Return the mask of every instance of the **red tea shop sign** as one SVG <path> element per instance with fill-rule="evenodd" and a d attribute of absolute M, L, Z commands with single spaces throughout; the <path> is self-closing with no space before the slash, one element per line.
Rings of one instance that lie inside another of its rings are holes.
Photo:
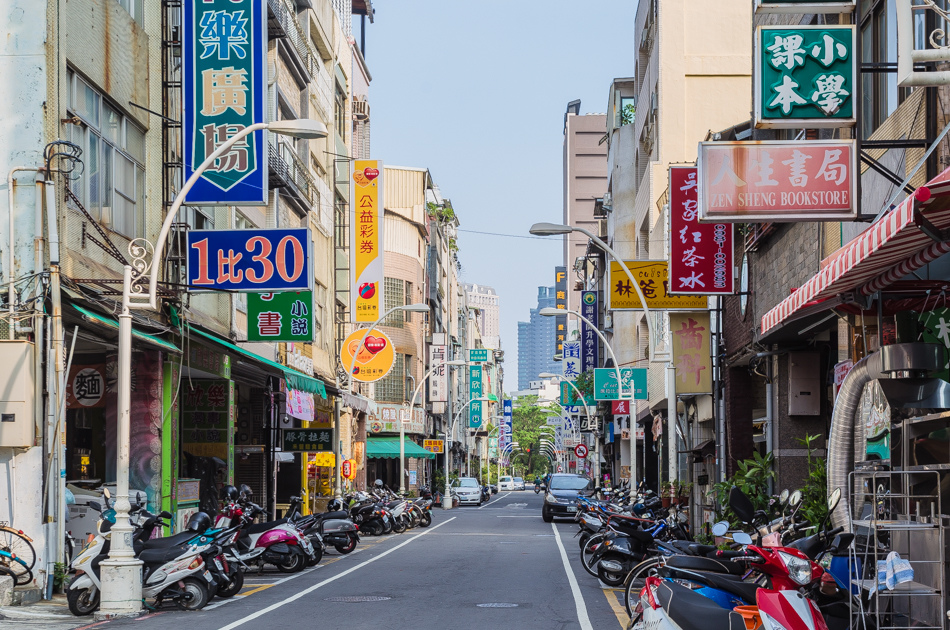
<path fill-rule="evenodd" d="M 723 222 L 773 222 L 854 220 L 857 207 L 855 196 L 856 172 L 854 141 L 822 141 L 702 142 L 699 146 L 698 169 L 698 198 L 699 220 L 704 223 Z"/>
<path fill-rule="evenodd" d="M 669 294 L 702 294 L 715 295 L 730 294 L 734 293 L 734 267 L 733 226 L 728 223 L 698 223 L 697 168 L 689 166 L 673 166 L 669 172 L 669 209 L 670 231 Z"/>

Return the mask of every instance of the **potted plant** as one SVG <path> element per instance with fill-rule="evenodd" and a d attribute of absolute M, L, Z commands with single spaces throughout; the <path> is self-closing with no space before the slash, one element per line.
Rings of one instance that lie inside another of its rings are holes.
<path fill-rule="evenodd" d="M 672 494 L 673 494 L 672 490 L 673 486 L 671 482 L 661 482 L 661 503 L 663 508 L 669 508 L 671 504 Z"/>
<path fill-rule="evenodd" d="M 681 506 L 688 506 L 689 504 L 691 492 L 693 485 L 691 482 L 681 482 L 679 485 L 679 502 Z"/>

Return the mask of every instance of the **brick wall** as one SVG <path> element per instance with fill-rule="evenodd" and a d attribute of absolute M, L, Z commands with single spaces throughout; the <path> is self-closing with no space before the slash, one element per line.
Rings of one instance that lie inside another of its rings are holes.
<path fill-rule="evenodd" d="M 776 233 L 761 246 L 758 251 L 750 254 L 750 284 L 755 298 L 752 302 L 754 315 L 752 326 L 758 330 L 763 315 L 789 295 L 791 290 L 799 287 L 819 270 L 821 257 L 819 223 L 798 222 L 780 226 Z"/>

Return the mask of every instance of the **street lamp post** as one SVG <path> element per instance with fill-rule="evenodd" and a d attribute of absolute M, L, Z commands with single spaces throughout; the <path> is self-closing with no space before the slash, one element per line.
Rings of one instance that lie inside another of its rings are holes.
<path fill-rule="evenodd" d="M 101 603 L 97 618 L 102 619 L 139 614 L 142 608 L 142 584 L 141 561 L 135 558 L 132 546 L 132 527 L 129 520 L 130 504 L 129 500 L 130 432 L 132 309 L 158 309 L 157 289 L 159 270 L 165 245 L 170 229 L 187 194 L 206 170 L 219 158 L 252 133 L 267 129 L 279 134 L 311 139 L 327 137 L 327 127 L 318 121 L 301 119 L 252 124 L 221 144 L 197 167 L 182 187 L 165 217 L 155 245 L 143 238 L 132 239 L 128 247 L 132 263 L 123 267 L 123 286 L 119 319 L 117 399 L 117 440 L 115 522 L 111 529 L 111 541 L 109 558 L 101 563 Z M 147 288 L 142 285 L 147 274 L 149 279 Z"/>
<path fill-rule="evenodd" d="M 465 366 L 466 362 L 459 360 L 453 360 L 435 364 L 424 376 L 414 390 L 412 398 L 409 407 L 410 418 L 414 408 L 415 401 L 422 387 L 435 372 L 446 366 Z M 399 491 L 400 495 L 404 495 L 406 490 L 405 485 L 405 479 L 406 475 L 404 470 L 405 464 L 404 429 L 404 425 L 401 418 L 399 419 L 400 433 L 399 439 L 400 445 L 400 462 L 399 466 L 400 472 L 400 484 Z"/>
<path fill-rule="evenodd" d="M 489 400 L 487 397 L 472 398 L 464 404 L 458 411 L 453 419 L 448 431 L 446 432 L 445 483 L 445 491 L 443 497 L 443 509 L 451 509 L 452 503 L 449 488 L 449 476 L 450 470 L 449 445 L 451 437 L 454 433 L 457 422 L 463 411 L 473 402 L 478 401 L 485 402 Z"/>
<path fill-rule="evenodd" d="M 588 426 L 591 426 L 591 418 L 586 399 L 572 381 L 563 377 L 563 376 L 548 372 L 540 373 L 538 377 L 544 379 L 553 378 L 565 382 L 574 390 L 578 397 L 583 403 L 584 410 L 588 420 Z M 599 457 L 595 459 L 595 463 L 598 473 L 595 477 L 599 476 Z M 572 435 L 579 437 L 579 432 L 576 428 L 572 427 Z M 618 389 L 619 387 L 619 379 L 618 381 Z M 592 466 L 592 471 L 595 469 Z"/>

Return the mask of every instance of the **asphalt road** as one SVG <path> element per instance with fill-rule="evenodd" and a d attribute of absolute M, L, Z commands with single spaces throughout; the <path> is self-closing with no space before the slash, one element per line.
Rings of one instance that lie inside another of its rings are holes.
<path fill-rule="evenodd" d="M 185 623 L 189 630 L 235 630 L 303 623 L 303 627 L 322 627 L 321 619 L 334 626 L 478 629 L 493 628 L 587 630 L 624 628 L 627 619 L 622 609 L 622 592 L 606 589 L 580 567 L 573 520 L 544 524 L 540 516 L 542 496 L 530 491 L 501 493 L 480 508 L 464 507 L 447 511 L 434 510 L 432 525 L 397 535 L 364 538 L 356 552 L 347 556 L 327 555 L 317 567 L 291 576 L 274 572 L 248 574 L 243 591 L 231 600 L 214 599 L 204 610 L 190 613 L 168 608 L 133 620 L 115 620 L 101 624 L 69 617 L 39 618 L 47 608 L 22 607 L 21 613 L 33 612 L 33 618 L 18 616 L 11 609 L 0 609 L 0 629 L 33 626 L 62 630 L 88 627 L 145 630 L 179 629 Z"/>

